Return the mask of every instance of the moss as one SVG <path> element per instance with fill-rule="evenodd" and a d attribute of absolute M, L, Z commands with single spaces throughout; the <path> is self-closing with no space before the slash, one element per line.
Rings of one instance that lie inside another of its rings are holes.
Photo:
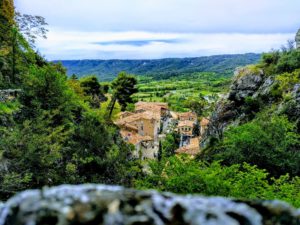
<path fill-rule="evenodd" d="M 243 67 L 238 69 L 235 75 L 235 79 L 239 79 L 244 76 L 251 75 L 258 75 L 262 74 L 262 69 L 258 66 L 260 65 L 249 65 L 245 67 Z"/>

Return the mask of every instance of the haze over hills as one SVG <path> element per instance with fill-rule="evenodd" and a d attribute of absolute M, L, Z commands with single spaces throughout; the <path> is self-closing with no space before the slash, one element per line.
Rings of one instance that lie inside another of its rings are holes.
<path fill-rule="evenodd" d="M 94 74 L 102 81 L 108 81 L 113 79 L 121 71 L 125 71 L 133 74 L 147 76 L 151 76 L 156 79 L 163 79 L 184 74 L 196 72 L 214 72 L 224 76 L 231 76 L 236 67 L 243 66 L 250 64 L 254 64 L 258 62 L 260 58 L 260 54 L 249 53 L 245 54 L 225 55 L 210 56 L 190 58 L 172 58 L 149 60 L 60 60 L 56 60 L 55 62 L 61 62 L 67 69 L 68 75 L 76 74 L 79 77 Z"/>

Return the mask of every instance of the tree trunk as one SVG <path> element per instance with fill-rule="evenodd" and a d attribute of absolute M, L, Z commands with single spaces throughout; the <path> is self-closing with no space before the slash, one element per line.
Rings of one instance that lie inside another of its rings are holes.
<path fill-rule="evenodd" d="M 111 118 L 112 113 L 117 99 L 115 95 L 113 95 L 110 103 L 108 109 L 109 107 L 110 112 L 109 110 L 109 118 Z"/>

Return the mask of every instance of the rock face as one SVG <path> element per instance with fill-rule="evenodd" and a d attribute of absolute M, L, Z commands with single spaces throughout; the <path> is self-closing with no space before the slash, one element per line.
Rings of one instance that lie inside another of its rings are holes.
<path fill-rule="evenodd" d="M 93 225 L 168 225 L 249 225 L 300 225 L 300 211 L 284 203 L 276 201 L 244 202 L 217 197 L 183 196 L 174 195 L 169 193 L 160 193 L 152 191 L 138 191 L 115 186 L 91 185 L 82 185 L 80 186 L 61 186 L 48 189 L 27 191 L 17 195 L 0 206 L 0 225 L 37 225 L 41 224 L 54 225 L 84 224 Z"/>
<path fill-rule="evenodd" d="M 210 123 L 201 143 L 202 147 L 206 147 L 213 138 L 220 139 L 222 138 L 224 132 L 229 125 L 238 125 L 251 120 L 253 115 L 253 110 L 257 112 L 261 109 L 257 108 L 261 105 L 265 107 L 274 103 L 278 104 L 276 98 L 276 94 L 274 94 L 273 90 L 279 82 L 272 76 L 268 76 L 264 75 L 263 71 L 258 69 L 252 68 L 251 67 L 244 67 L 246 68 L 237 69 L 232 85 L 231 85 L 229 94 L 218 102 L 216 107 L 210 119 Z M 291 119 L 295 121 L 300 128 L 300 88 L 299 84 L 296 84 L 293 89 L 290 99 L 283 101 L 278 107 L 278 113 L 284 113 Z M 252 106 L 251 110 L 248 109 Z M 249 103 L 249 98 L 251 102 Z"/>
<path fill-rule="evenodd" d="M 212 114 L 208 128 L 203 138 L 201 143 L 202 147 L 206 146 L 212 138 L 221 139 L 224 131 L 230 124 L 238 124 L 246 118 L 247 116 L 244 109 L 244 104 L 247 98 L 251 97 L 251 98 L 255 99 L 262 96 L 268 96 L 271 90 L 272 85 L 274 84 L 274 80 L 270 77 L 266 78 L 261 70 L 256 70 L 246 67 L 244 68 L 238 68 L 235 73 L 234 79 L 232 85 L 231 85 L 229 94 L 222 99 L 218 102 L 215 110 Z"/>
<path fill-rule="evenodd" d="M 295 42 L 296 40 L 296 48 L 299 49 L 300 49 L 300 29 L 299 29 L 296 35 Z"/>

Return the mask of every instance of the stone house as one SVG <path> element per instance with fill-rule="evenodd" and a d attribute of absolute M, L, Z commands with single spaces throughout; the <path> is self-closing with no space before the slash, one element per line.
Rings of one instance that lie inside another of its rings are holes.
<path fill-rule="evenodd" d="M 197 137 L 189 139 L 189 143 L 186 145 L 181 147 L 174 152 L 177 154 L 185 154 L 189 155 L 193 157 L 199 153 L 200 153 L 200 146 L 199 148 L 200 144 L 199 137 Z"/>
<path fill-rule="evenodd" d="M 162 118 L 167 117 L 169 116 L 170 112 L 167 103 L 153 102 L 140 102 L 142 101 L 135 103 L 135 111 L 136 113 L 140 112 L 144 112 L 146 111 L 151 112 Z"/>
<path fill-rule="evenodd" d="M 185 121 L 179 121 L 178 126 L 178 130 L 181 135 L 188 136 L 192 137 L 193 135 L 193 129 L 195 125 L 195 122 L 193 121 L 187 120 L 183 120 Z"/>
<path fill-rule="evenodd" d="M 122 129 L 120 133 L 121 133 L 121 135 L 125 141 L 134 145 L 135 149 L 132 153 L 132 157 L 135 158 L 139 158 L 143 159 L 147 158 L 152 159 L 156 158 L 158 154 L 158 147 L 154 142 L 153 138 L 149 136 L 143 136 L 139 135 L 136 131 L 132 131 L 124 129 Z"/>
<path fill-rule="evenodd" d="M 178 117 L 180 121 L 191 121 L 196 122 L 197 120 L 197 114 L 193 112 L 185 112 L 183 113 L 178 113 Z"/>
<path fill-rule="evenodd" d="M 202 120 L 200 122 L 200 136 L 204 135 L 204 134 L 208 127 L 210 120 L 209 122 L 209 118 L 202 118 Z"/>
<path fill-rule="evenodd" d="M 129 143 L 133 144 L 135 146 L 135 150 L 132 156 L 143 159 L 148 158 L 152 159 L 157 157 L 158 153 L 159 145 L 159 134 L 161 129 L 162 123 L 163 118 L 169 115 L 168 105 L 166 103 L 138 102 L 135 106 L 135 112 L 122 112 L 120 115 L 120 119 L 115 124 L 121 128 L 121 134 L 124 140 Z"/>

